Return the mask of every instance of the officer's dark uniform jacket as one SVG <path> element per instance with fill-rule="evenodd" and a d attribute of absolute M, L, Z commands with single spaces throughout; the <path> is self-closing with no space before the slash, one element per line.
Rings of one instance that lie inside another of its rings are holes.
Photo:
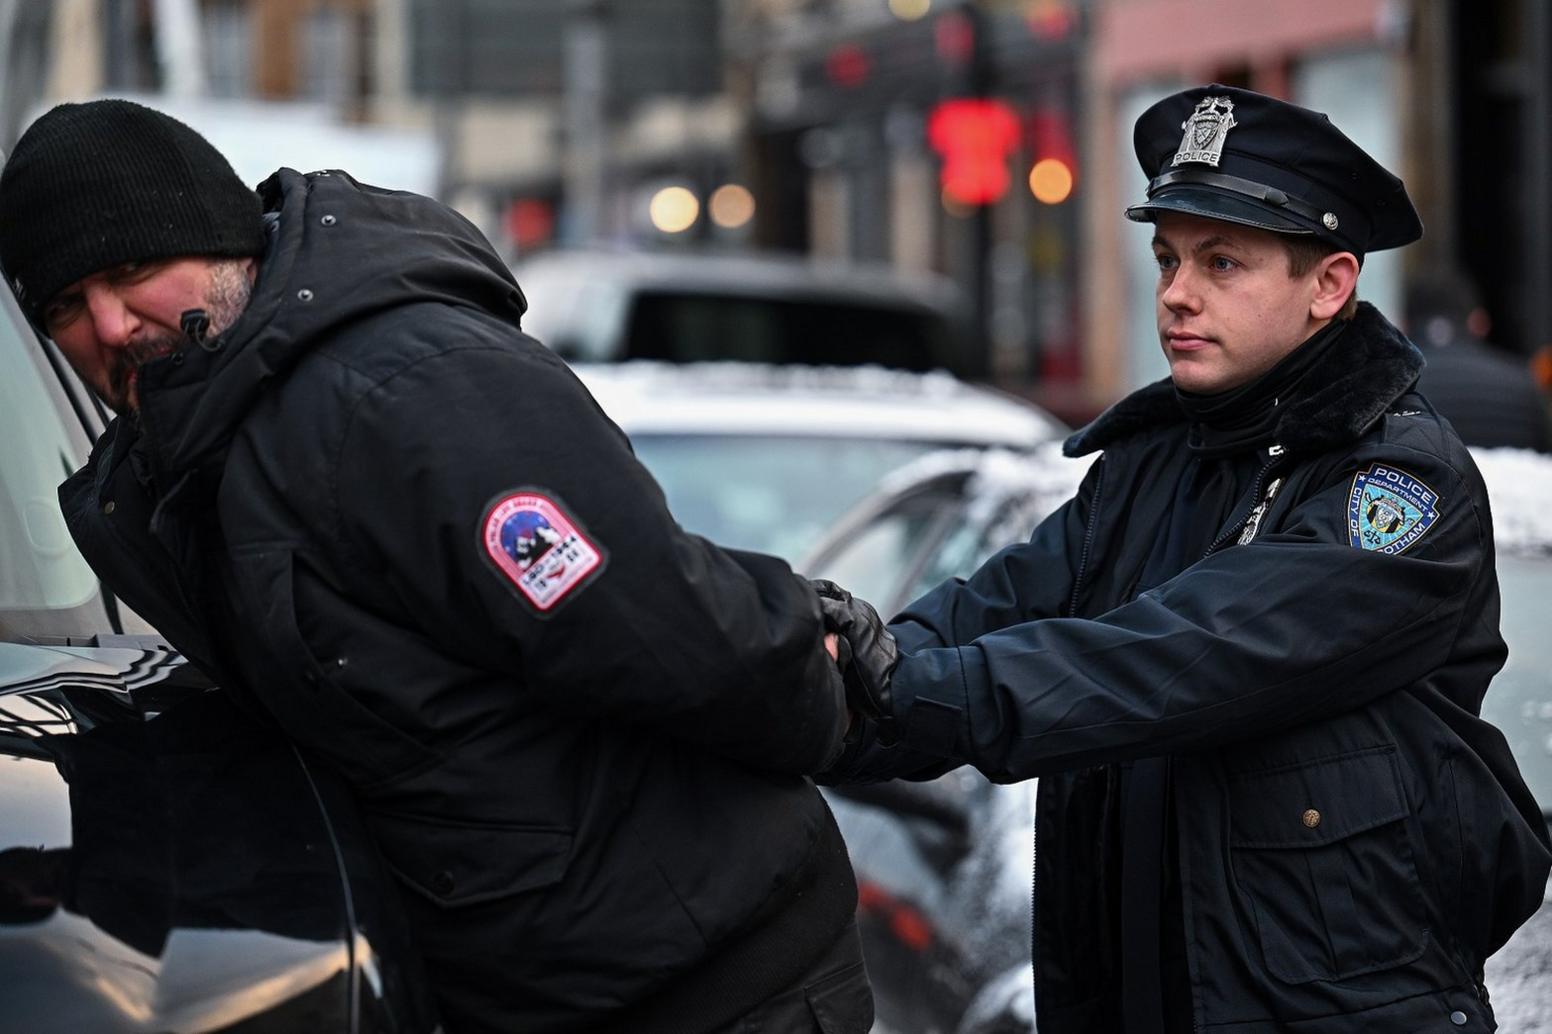
<path fill-rule="evenodd" d="M 1168 380 L 1132 394 L 1066 443 L 1070 456 L 1102 450 L 1075 498 L 1037 527 L 1030 542 L 1001 551 L 966 582 L 949 582 L 912 604 L 890 626 L 904 651 L 891 690 L 905 738 L 894 749 L 859 743 L 826 778 L 837 781 L 933 774 L 964 760 L 1000 782 L 1037 776 L 1035 990 L 1041 1034 L 1121 1031 L 1122 770 L 1133 760 L 1169 755 L 1176 897 L 1188 971 L 1190 1026 L 1201 1032 L 1491 1031 L 1495 1023 L 1479 985 L 1483 962 L 1542 901 L 1549 863 L 1546 829 L 1500 733 L 1478 717 L 1484 690 L 1505 659 L 1487 496 L 1466 448 L 1412 388 L 1422 357 L 1373 307 L 1364 306 L 1284 408 L 1246 491 L 1199 561 L 1151 588 L 1138 584 L 1190 456 L 1187 423 Z M 1355 481 L 1378 467 L 1407 475 L 1437 494 L 1437 516 L 1413 543 L 1395 554 L 1353 546 L 1350 533 L 1370 521 L 1365 497 L 1350 515 Z"/>
<path fill-rule="evenodd" d="M 839 750 L 843 694 L 822 644 L 817 597 L 778 559 L 719 550 L 675 525 L 656 486 L 564 363 L 516 329 L 525 302 L 502 263 L 462 217 L 420 197 L 360 186 L 344 174 L 280 171 L 262 187 L 272 236 L 248 310 L 221 338 L 143 367 L 139 427 L 119 419 L 60 494 L 74 536 L 103 581 L 202 666 L 262 704 L 298 742 L 344 771 L 358 788 L 383 851 L 404 885 L 412 920 L 451 1030 L 705 1029 L 730 1020 L 795 979 L 839 935 L 855 908 L 855 883 L 831 815 L 807 777 Z M 547 499 L 603 554 L 603 565 L 542 613 L 495 563 L 482 538 L 490 505 L 521 488 Z"/>

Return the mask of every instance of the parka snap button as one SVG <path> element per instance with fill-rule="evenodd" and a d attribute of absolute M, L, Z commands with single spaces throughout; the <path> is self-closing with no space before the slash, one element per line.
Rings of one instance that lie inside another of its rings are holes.
<path fill-rule="evenodd" d="M 320 221 L 323 226 L 328 227 L 335 225 L 337 221 L 336 216 L 329 214 L 321 217 Z"/>
<path fill-rule="evenodd" d="M 1322 818 L 1321 813 L 1317 810 L 1312 808 L 1303 812 L 1302 817 L 1302 822 L 1307 828 L 1314 829 L 1320 824 Z"/>
<path fill-rule="evenodd" d="M 433 889 L 440 894 L 448 894 L 453 891 L 455 884 L 452 874 L 444 870 L 436 873 L 432 879 Z"/>
<path fill-rule="evenodd" d="M 110 499 L 103 505 L 102 512 L 106 515 L 112 515 L 116 508 L 116 503 Z"/>
<path fill-rule="evenodd" d="M 298 290 L 296 297 L 303 302 L 309 302 L 313 299 L 314 295 L 313 291 L 306 288 Z"/>
<path fill-rule="evenodd" d="M 1464 1012 L 1457 1010 L 1450 1013 L 1449 1018 L 1451 1023 L 1457 1026 L 1464 1026 L 1468 1021 L 1468 1017 Z"/>

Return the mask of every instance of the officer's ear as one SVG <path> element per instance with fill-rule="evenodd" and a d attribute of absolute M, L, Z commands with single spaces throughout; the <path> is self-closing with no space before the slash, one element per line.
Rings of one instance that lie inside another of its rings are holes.
<path fill-rule="evenodd" d="M 1337 316 L 1343 309 L 1356 287 L 1360 266 L 1357 257 L 1352 252 L 1338 251 L 1323 257 L 1311 271 L 1314 289 L 1310 304 L 1310 317 L 1316 320 L 1328 320 Z"/>

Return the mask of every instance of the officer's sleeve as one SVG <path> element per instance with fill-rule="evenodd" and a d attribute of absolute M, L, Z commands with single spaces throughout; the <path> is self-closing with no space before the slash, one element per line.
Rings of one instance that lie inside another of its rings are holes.
<path fill-rule="evenodd" d="M 892 684 L 895 706 L 909 747 L 971 762 L 993 779 L 1008 780 L 1106 762 L 1211 748 L 1348 710 L 1410 684 L 1443 663 L 1464 622 L 1468 588 L 1491 560 L 1489 517 L 1476 504 L 1486 496 L 1474 471 L 1462 474 L 1434 455 L 1390 445 L 1337 467 L 1269 533 L 1219 551 L 1133 601 L 1092 620 L 1063 618 L 1038 620 L 990 632 L 967 644 L 917 650 L 902 659 Z M 1407 480 L 1399 496 L 1385 495 L 1386 470 Z"/>
<path fill-rule="evenodd" d="M 823 644 L 817 596 L 777 558 L 723 550 L 679 528 L 667 511 L 661 491 L 571 372 L 547 351 L 470 348 L 423 361 L 373 389 L 353 414 L 337 468 L 340 532 L 364 563 L 378 565 L 398 604 L 453 656 L 512 676 L 515 708 L 639 724 L 759 767 L 798 773 L 816 771 L 837 754 L 844 725 L 843 690 Z"/>
<path fill-rule="evenodd" d="M 1103 457 L 1091 464 L 1076 495 L 1040 522 L 1027 542 L 1008 546 L 991 557 L 967 579 L 950 579 L 906 606 L 888 626 L 904 654 L 971 643 L 989 632 L 1043 618 L 1056 617 L 1070 610 L 1072 589 L 1081 558 L 1088 517 L 1102 473 Z M 817 777 L 819 782 L 832 785 L 867 783 L 897 778 L 917 780 L 933 779 L 963 762 L 901 745 L 879 743 L 876 728 L 869 723 L 830 768 Z"/>

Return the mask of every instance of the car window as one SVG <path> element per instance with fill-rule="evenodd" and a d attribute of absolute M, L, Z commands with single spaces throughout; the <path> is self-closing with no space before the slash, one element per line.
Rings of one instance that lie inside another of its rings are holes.
<path fill-rule="evenodd" d="M 889 616 L 902 603 L 915 596 L 902 588 L 921 579 L 913 577 L 925 550 L 933 548 L 941 524 L 954 502 L 943 495 L 913 496 L 870 523 L 825 562 L 821 571 L 811 572 L 815 576 L 833 580 L 861 598 L 874 603 Z"/>
<path fill-rule="evenodd" d="M 934 443 L 877 439 L 748 435 L 658 435 L 638 433 L 631 438 L 637 454 L 664 490 L 671 513 L 685 528 L 724 546 L 773 553 L 791 560 L 806 552 L 840 514 L 864 497 L 885 473 L 937 447 Z"/>
<path fill-rule="evenodd" d="M 875 364 L 923 372 L 948 363 L 952 353 L 948 321 L 931 312 L 846 302 L 759 298 L 693 293 L 642 292 L 632 307 L 626 333 L 626 357 L 677 362 L 725 360 L 824 365 Z"/>
<path fill-rule="evenodd" d="M 965 519 L 961 507 L 955 515 L 955 523 L 929 555 L 926 562 L 903 588 L 900 605 L 910 602 L 950 578 L 965 577 L 974 572 L 981 562 L 1001 545 L 988 542 L 985 536 L 986 529 L 983 525 Z"/>
<path fill-rule="evenodd" d="M 0 439 L 5 444 L 0 450 L 0 610 L 62 610 L 80 606 L 93 596 L 97 587 L 95 577 L 76 551 L 67 530 L 56 498 L 57 485 L 78 465 L 73 444 L 56 409 L 55 403 L 28 351 L 36 346 L 15 321 L 0 313 Z"/>
<path fill-rule="evenodd" d="M 1505 666 L 1492 682 L 1483 703 L 1482 715 L 1503 731 L 1520 766 L 1523 775 L 1544 811 L 1552 815 L 1552 639 L 1546 632 L 1552 625 L 1552 557 L 1499 555 L 1498 566 L 1502 604 L 1500 628 L 1510 652 Z"/>

